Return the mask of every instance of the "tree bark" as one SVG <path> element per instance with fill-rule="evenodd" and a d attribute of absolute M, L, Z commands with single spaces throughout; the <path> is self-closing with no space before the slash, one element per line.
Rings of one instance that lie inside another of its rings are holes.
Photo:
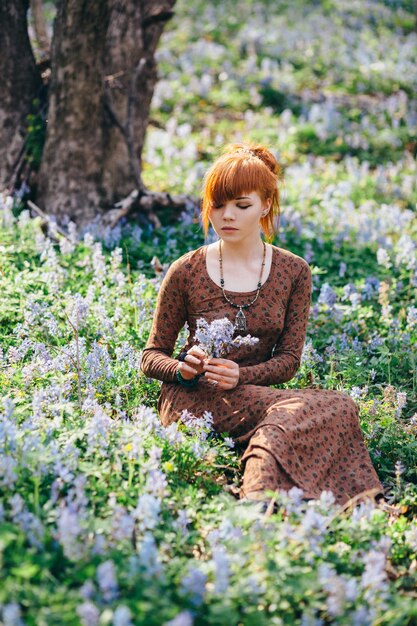
<path fill-rule="evenodd" d="M 70 218 L 81 226 L 93 220 L 97 214 L 103 214 L 136 189 L 140 195 L 146 191 L 141 180 L 141 158 L 152 95 L 157 76 L 154 54 L 165 23 L 173 14 L 171 10 L 176 0 L 87 0 L 81 3 L 77 0 L 61 0 L 58 6 L 52 45 L 52 74 L 50 86 L 48 123 L 47 134 L 39 177 L 37 203 L 45 212 L 56 215 L 58 223 Z"/>
<path fill-rule="evenodd" d="M 26 132 L 26 117 L 31 111 L 32 101 L 38 94 L 42 86 L 42 80 L 34 58 L 27 30 L 27 22 L 28 0 L 1 0 L 0 5 L 0 106 L 0 189 L 7 189 L 12 186 L 13 174 L 23 157 Z"/>
<path fill-rule="evenodd" d="M 37 43 L 39 47 L 40 55 L 42 59 L 48 59 L 50 56 L 50 43 L 46 28 L 43 4 L 42 0 L 30 0 L 30 4 L 33 18 L 33 25 Z"/>

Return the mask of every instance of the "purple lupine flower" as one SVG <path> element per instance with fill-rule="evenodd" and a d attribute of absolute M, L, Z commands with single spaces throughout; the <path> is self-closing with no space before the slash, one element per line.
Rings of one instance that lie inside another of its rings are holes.
<path fill-rule="evenodd" d="M 192 615 L 190 611 L 185 610 L 180 613 L 174 618 L 168 622 L 165 622 L 163 626 L 193 626 L 194 620 Z"/>
<path fill-rule="evenodd" d="M 80 595 L 85 599 L 90 599 L 94 596 L 96 592 L 96 588 L 93 581 L 89 579 L 84 582 L 84 584 L 80 587 L 79 591 Z"/>
<path fill-rule="evenodd" d="M 139 369 L 140 353 L 131 346 L 127 341 L 123 341 L 120 345 L 116 346 L 115 351 L 116 359 L 118 364 L 123 364 L 130 371 L 138 371 Z"/>
<path fill-rule="evenodd" d="M 19 494 L 16 494 L 8 501 L 11 508 L 10 514 L 12 521 L 24 531 L 30 544 L 35 547 L 40 548 L 43 546 L 45 531 L 39 518 L 28 510 L 25 506 L 23 499 Z"/>
<path fill-rule="evenodd" d="M 401 415 L 403 408 L 406 406 L 407 402 L 407 393 L 405 392 L 398 392 L 396 395 L 396 407 L 395 414 L 398 419 Z"/>
<path fill-rule="evenodd" d="M 185 440 L 183 433 L 178 430 L 178 422 L 174 422 L 168 426 L 164 428 L 161 434 L 162 438 L 166 439 L 171 445 L 177 445 L 175 444 L 181 445 Z"/>
<path fill-rule="evenodd" d="M 77 607 L 76 612 L 81 621 L 83 626 L 98 626 L 100 617 L 100 612 L 94 603 L 90 601 L 86 601 Z"/>
<path fill-rule="evenodd" d="M 330 490 L 323 490 L 321 493 L 319 502 L 321 506 L 328 510 L 333 506 L 336 500 L 334 493 Z"/>
<path fill-rule="evenodd" d="M 127 539 L 130 540 L 133 534 L 135 525 L 135 520 L 126 510 L 122 505 L 117 505 L 113 504 L 112 509 L 111 530 L 111 534 L 115 540 L 119 541 Z"/>
<path fill-rule="evenodd" d="M 132 614 L 130 610 L 127 606 L 123 605 L 119 605 L 114 612 L 113 619 L 113 626 L 133 626 L 133 622 L 131 620 Z"/>
<path fill-rule="evenodd" d="M 405 531 L 404 536 L 412 551 L 417 553 L 417 525 L 414 521 L 409 529 Z"/>
<path fill-rule="evenodd" d="M 161 470 L 157 469 L 152 469 L 149 473 L 145 486 L 145 492 L 160 498 L 165 497 L 168 493 L 168 482 L 165 474 Z"/>
<path fill-rule="evenodd" d="M 203 603 L 206 591 L 207 575 L 198 568 L 189 566 L 187 574 L 182 578 L 180 589 L 182 594 L 190 595 L 190 600 L 194 606 L 198 607 Z"/>
<path fill-rule="evenodd" d="M 59 244 L 61 255 L 65 255 L 73 253 L 75 249 L 75 245 L 70 241 L 66 238 L 62 238 L 61 240 L 60 238 Z"/>
<path fill-rule="evenodd" d="M 258 343 L 259 339 L 246 334 L 245 338 L 239 335 L 234 340 L 233 335 L 235 331 L 235 327 L 229 319 L 225 318 L 214 320 L 209 324 L 204 318 L 197 319 L 197 328 L 193 339 L 198 342 L 196 345 L 204 351 L 208 357 L 225 357 L 233 348 L 237 348 L 243 345 L 247 346 L 251 346 Z"/>
<path fill-rule="evenodd" d="M 378 248 L 377 253 L 377 263 L 383 266 L 387 269 L 388 269 L 393 266 L 392 265 L 390 258 L 386 249 L 384 248 Z"/>
<path fill-rule="evenodd" d="M 349 299 L 352 294 L 356 293 L 356 289 L 355 285 L 351 283 L 347 283 L 343 288 L 343 294 L 341 299 L 344 300 Z"/>
<path fill-rule="evenodd" d="M 335 617 L 342 616 L 344 612 L 344 606 L 345 602 L 354 602 L 358 595 L 358 587 L 357 582 L 353 579 L 348 579 L 342 575 L 338 575 L 333 566 L 323 563 L 319 567 L 319 580 L 327 594 L 327 608 L 330 616 Z"/>
<path fill-rule="evenodd" d="M 386 594 L 387 588 L 386 555 L 384 551 L 379 550 L 371 550 L 364 555 L 365 569 L 361 577 L 360 584 L 361 587 L 364 591 L 364 596 L 367 601 L 374 602 L 377 596 L 382 597 Z"/>
<path fill-rule="evenodd" d="M 351 514 L 351 520 L 354 522 L 360 522 L 361 519 L 370 520 L 372 516 L 375 509 L 375 503 L 369 499 L 365 499 L 367 500 L 359 503 L 354 509 Z"/>
<path fill-rule="evenodd" d="M 397 266 L 402 264 L 406 265 L 406 269 L 411 269 L 415 268 L 417 264 L 417 260 L 416 251 L 417 247 L 415 242 L 409 235 L 404 233 L 401 236 L 396 245 L 397 254 L 395 260 Z"/>
<path fill-rule="evenodd" d="M 153 530 L 158 524 L 160 520 L 159 516 L 161 509 L 161 504 L 160 500 L 151 494 L 146 494 L 146 493 L 139 496 L 137 505 L 132 514 L 139 523 L 139 529 L 143 531 L 148 530 Z"/>
<path fill-rule="evenodd" d="M 113 561 L 109 559 L 101 564 L 97 567 L 96 576 L 98 584 L 104 600 L 109 602 L 115 599 L 118 595 L 118 586 L 115 566 Z"/>
<path fill-rule="evenodd" d="M 317 352 L 313 346 L 313 343 L 311 339 L 307 339 L 303 347 L 301 358 L 301 364 L 305 365 L 307 368 L 311 368 L 316 364 L 323 361 L 323 357 Z"/>
<path fill-rule="evenodd" d="M 362 292 L 363 300 L 367 300 L 371 298 L 375 295 L 379 293 L 380 281 L 376 277 L 370 276 L 365 279 L 365 283 Z"/>
<path fill-rule="evenodd" d="M 362 300 L 362 295 L 359 293 L 355 292 L 355 293 L 350 294 L 349 298 L 352 305 L 352 308 L 357 309 Z"/>
<path fill-rule="evenodd" d="M 86 232 L 84 235 L 83 242 L 86 247 L 91 248 L 92 248 L 95 240 L 93 235 L 89 232 Z"/>
<path fill-rule="evenodd" d="M 213 417 L 210 411 L 205 411 L 202 417 L 198 418 L 189 412 L 188 410 L 184 409 L 180 416 L 180 421 L 185 424 L 190 431 L 194 434 L 198 435 L 200 441 L 205 441 L 207 438 L 210 432 L 214 430 L 213 423 Z"/>
<path fill-rule="evenodd" d="M 375 334 L 368 343 L 367 350 L 369 352 L 375 350 L 384 344 L 385 339 L 378 334 Z"/>
<path fill-rule="evenodd" d="M 318 303 L 327 305 L 330 308 L 332 308 L 336 302 L 337 298 L 336 294 L 328 283 L 324 283 L 321 288 L 321 290 L 318 299 Z"/>
<path fill-rule="evenodd" d="M 152 445 L 148 453 L 148 458 L 143 465 L 143 470 L 145 471 L 160 470 L 160 465 L 162 454 L 162 448 L 157 445 Z"/>
<path fill-rule="evenodd" d="M 23 360 L 27 353 L 30 349 L 32 344 L 31 340 L 26 338 L 22 341 L 18 347 L 14 346 L 10 346 L 8 350 L 7 356 L 9 363 L 16 363 L 19 361 Z"/>
<path fill-rule="evenodd" d="M 93 250 L 92 259 L 94 274 L 94 278 L 95 282 L 101 285 L 104 281 L 107 271 L 105 258 L 103 254 L 102 247 L 102 243 L 98 242 L 93 245 Z"/>
<path fill-rule="evenodd" d="M 76 561 L 84 557 L 86 553 L 86 548 L 81 525 L 81 519 L 77 512 L 71 511 L 69 507 L 62 504 L 58 514 L 56 537 L 61 544 L 65 555 L 69 560 Z"/>
<path fill-rule="evenodd" d="M 186 535 L 188 531 L 187 527 L 190 523 L 190 520 L 188 516 L 187 511 L 182 509 L 183 510 L 178 511 L 178 514 L 177 519 L 172 522 L 172 524 L 173 528 L 180 531 L 182 535 Z"/>
<path fill-rule="evenodd" d="M 85 298 L 78 293 L 74 295 L 69 296 L 68 301 L 69 307 L 67 313 L 69 318 L 71 322 L 75 328 L 80 329 L 85 326 L 88 313 L 89 309 L 89 306 Z"/>
<path fill-rule="evenodd" d="M 87 454 L 92 454 L 96 452 L 104 456 L 107 454 L 107 449 L 109 444 L 110 432 L 115 427 L 115 423 L 97 403 L 95 404 L 93 417 L 87 421 L 87 430 L 86 428 L 88 445 Z"/>
<path fill-rule="evenodd" d="M 2 610 L 2 622 L 3 626 L 25 626 L 25 622 L 22 620 L 20 606 L 16 603 L 9 603 L 0 607 Z"/>
<path fill-rule="evenodd" d="M 18 464 L 16 460 L 13 456 L 3 453 L 0 457 L 0 484 L 4 487 L 9 488 L 13 487 L 17 480 L 17 468 Z"/>
<path fill-rule="evenodd" d="M 230 571 L 230 560 L 224 546 L 216 546 L 213 550 L 213 555 L 212 560 L 214 564 L 214 573 L 215 577 L 214 586 L 214 593 L 224 593 L 228 589 L 231 572 Z"/>
<path fill-rule="evenodd" d="M 400 460 L 397 460 L 395 464 L 395 470 L 396 478 L 399 479 L 406 469 L 406 468 Z"/>
<path fill-rule="evenodd" d="M 101 345 L 94 341 L 90 352 L 86 358 L 86 379 L 87 383 L 95 382 L 103 378 L 109 379 L 112 375 L 111 363 L 109 354 L 106 345 Z"/>
<path fill-rule="evenodd" d="M 139 405 L 136 409 L 135 413 L 131 415 L 131 421 L 135 424 L 141 427 L 144 432 L 152 432 L 157 436 L 162 429 L 160 420 L 159 420 L 155 411 L 153 408 L 143 405 Z"/>
<path fill-rule="evenodd" d="M 138 549 L 139 562 L 145 569 L 146 573 L 150 576 L 161 576 L 163 572 L 163 567 L 159 558 L 158 548 L 154 537 L 151 532 L 145 532 L 143 538 L 142 542 Z"/>
<path fill-rule="evenodd" d="M 339 277 L 343 277 L 345 275 L 347 267 L 346 263 L 342 261 L 340 264 L 339 271 Z"/>
<path fill-rule="evenodd" d="M 357 386 L 353 386 L 351 390 L 350 389 L 349 394 L 354 400 L 358 400 L 366 396 L 368 392 L 368 388 L 366 385 L 362 388 Z"/>
<path fill-rule="evenodd" d="M 122 248 L 116 248 L 112 251 L 110 260 L 111 270 L 109 276 L 110 281 L 116 285 L 116 293 L 120 294 L 123 292 L 126 282 L 126 276 L 120 268 L 122 261 Z"/>
<path fill-rule="evenodd" d="M 409 306 L 407 310 L 407 318 L 406 323 L 407 329 L 411 330 L 413 328 L 417 326 L 417 307 L 413 306 Z"/>

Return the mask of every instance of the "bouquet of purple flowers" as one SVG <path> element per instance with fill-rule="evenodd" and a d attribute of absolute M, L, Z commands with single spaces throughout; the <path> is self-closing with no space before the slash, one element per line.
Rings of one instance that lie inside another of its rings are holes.
<path fill-rule="evenodd" d="M 224 357 L 234 348 L 238 348 L 243 345 L 247 346 L 251 346 L 258 343 L 259 339 L 250 335 L 233 337 L 235 329 L 234 325 L 228 318 L 224 318 L 212 321 L 210 324 L 203 318 L 197 319 L 197 328 L 193 339 L 198 343 L 196 345 L 206 353 L 207 357 Z"/>

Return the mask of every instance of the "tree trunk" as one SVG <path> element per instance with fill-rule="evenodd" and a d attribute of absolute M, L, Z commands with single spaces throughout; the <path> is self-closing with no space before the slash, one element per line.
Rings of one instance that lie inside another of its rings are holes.
<path fill-rule="evenodd" d="M 42 86 L 41 76 L 37 68 L 28 36 L 27 23 L 28 0 L 1 0 L 0 5 L 0 106 L 0 189 L 9 188 L 13 185 L 13 173 L 17 170 L 19 163 L 23 157 L 26 132 L 26 117 L 31 111 L 32 100 L 37 96 Z"/>
<path fill-rule="evenodd" d="M 33 20 L 33 26 L 36 38 L 37 45 L 39 46 L 40 55 L 42 59 L 48 59 L 50 56 L 50 44 L 46 28 L 43 3 L 42 0 L 30 0 L 30 3 Z"/>
<path fill-rule="evenodd" d="M 48 128 L 39 177 L 37 204 L 49 214 L 54 214 L 59 222 L 64 222 L 67 216 L 80 225 L 90 222 L 98 214 L 103 214 L 135 189 L 141 194 L 144 190 L 140 175 L 141 169 L 141 157 L 152 94 L 157 77 L 154 53 L 165 23 L 173 14 L 171 10 L 176 0 L 91 0 L 81 3 L 77 0 L 60 1 L 58 8 L 52 45 L 52 74 L 50 86 Z"/>

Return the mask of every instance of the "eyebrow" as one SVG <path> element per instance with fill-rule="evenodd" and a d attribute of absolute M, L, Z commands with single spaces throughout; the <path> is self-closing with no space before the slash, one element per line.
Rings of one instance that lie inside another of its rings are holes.
<path fill-rule="evenodd" d="M 250 197 L 246 196 L 244 197 L 239 197 L 235 198 L 235 200 L 244 199 L 250 199 Z"/>

